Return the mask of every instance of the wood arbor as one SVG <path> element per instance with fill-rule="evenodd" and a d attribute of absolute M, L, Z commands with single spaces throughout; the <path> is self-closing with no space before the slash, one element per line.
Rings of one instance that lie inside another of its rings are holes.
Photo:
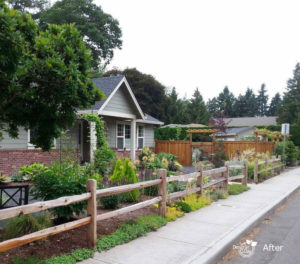
<path fill-rule="evenodd" d="M 200 143 L 194 142 L 193 144 L 193 134 L 212 134 L 212 144 L 210 144 L 211 148 L 210 154 L 211 152 L 213 155 L 215 148 L 215 144 L 216 138 L 215 134 L 220 131 L 217 129 L 190 129 L 186 131 L 189 134 L 190 142 L 191 156 L 193 152 L 193 146 L 202 146 L 202 144 Z"/>

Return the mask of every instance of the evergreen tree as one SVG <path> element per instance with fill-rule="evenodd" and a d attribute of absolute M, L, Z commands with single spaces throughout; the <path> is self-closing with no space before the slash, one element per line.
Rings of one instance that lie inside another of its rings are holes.
<path fill-rule="evenodd" d="M 190 121 L 193 123 L 207 124 L 208 123 L 209 115 L 207 111 L 205 103 L 203 100 L 203 98 L 197 87 L 194 93 L 192 99 L 190 99 L 190 102 L 188 106 L 188 110 L 190 117 Z"/>
<path fill-rule="evenodd" d="M 215 97 L 211 99 L 210 98 L 207 104 L 207 108 L 211 116 L 216 117 L 219 111 L 218 102 L 216 97 Z"/>
<path fill-rule="evenodd" d="M 173 87 L 171 93 L 168 95 L 167 96 L 166 113 L 165 122 L 166 124 L 177 123 L 178 121 L 179 104 L 178 95 L 175 87 Z"/>
<path fill-rule="evenodd" d="M 290 123 L 294 123 L 297 121 L 298 115 L 300 112 L 300 65 L 298 62 L 294 70 L 293 77 L 294 78 L 289 79 L 287 83 L 287 87 L 283 97 L 282 104 L 279 108 L 279 117 L 278 121 L 281 123 L 287 122 Z"/>
<path fill-rule="evenodd" d="M 276 93 L 274 97 L 272 98 L 268 111 L 268 115 L 271 116 L 277 116 L 279 107 L 280 107 L 282 101 L 281 97 L 279 93 Z"/>
<path fill-rule="evenodd" d="M 265 84 L 262 84 L 257 97 L 257 105 L 258 103 L 257 114 L 259 116 L 266 116 L 268 113 L 268 99 L 267 90 L 265 88 Z"/>
<path fill-rule="evenodd" d="M 252 89 L 248 88 L 247 89 L 245 95 L 241 95 L 241 93 L 235 102 L 234 107 L 234 112 L 236 117 L 253 117 L 256 115 L 257 111 L 257 104 L 256 97 Z"/>
<path fill-rule="evenodd" d="M 234 96 L 229 90 L 227 86 L 225 86 L 225 87 L 222 92 L 221 92 L 217 98 L 218 108 L 218 112 L 223 111 L 225 117 L 233 117 L 234 115 L 233 106 L 236 100 Z"/>

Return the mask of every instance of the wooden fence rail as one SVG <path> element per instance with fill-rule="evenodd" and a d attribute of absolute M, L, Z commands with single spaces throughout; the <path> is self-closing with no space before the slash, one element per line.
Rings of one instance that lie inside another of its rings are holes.
<path fill-rule="evenodd" d="M 198 172 L 182 175 L 167 177 L 167 171 L 164 169 L 158 169 L 158 179 L 104 189 L 96 190 L 97 181 L 90 179 L 87 182 L 87 193 L 71 196 L 63 197 L 53 200 L 38 202 L 32 204 L 6 209 L 0 210 L 0 220 L 7 219 L 18 216 L 42 211 L 83 201 L 87 201 L 87 217 L 60 225 L 41 230 L 24 236 L 4 241 L 0 243 L 0 252 L 21 246 L 40 239 L 86 225 L 88 226 L 87 235 L 88 246 L 93 249 L 96 245 L 97 235 L 97 221 L 107 219 L 140 209 L 153 204 L 158 203 L 158 207 L 159 215 L 165 217 L 167 208 L 166 205 L 167 200 L 178 198 L 191 193 L 198 193 L 202 195 L 204 189 L 219 183 L 223 183 L 223 187 L 227 190 L 228 181 L 239 179 L 247 179 L 247 174 L 237 176 L 229 177 L 229 173 L 230 169 L 235 169 L 239 168 L 246 172 L 247 162 L 242 166 L 230 166 L 227 164 L 223 167 L 204 171 L 200 165 L 197 169 Z M 153 186 L 158 184 L 158 197 L 106 213 L 97 215 L 97 207 L 96 198 L 118 194 L 147 187 Z M 187 181 L 191 179 L 196 179 L 196 183 L 197 187 L 178 192 L 167 194 L 167 183 L 175 181 Z M 207 184 L 203 185 L 203 175 L 211 177 L 211 181 Z M 247 184 L 247 180 L 243 180 L 243 184 Z"/>
<path fill-rule="evenodd" d="M 267 156 L 264 161 L 258 161 L 257 157 L 254 161 L 254 182 L 257 183 L 258 183 L 258 178 L 259 174 L 263 173 L 268 171 L 269 169 L 268 165 L 270 165 L 271 176 L 273 176 L 274 173 L 279 174 L 281 170 L 282 170 L 284 165 L 281 162 L 281 157 L 279 156 L 278 158 L 274 158 L 269 160 Z M 260 171 L 259 168 L 260 165 L 264 165 L 262 169 Z M 277 163 L 278 163 L 279 161 L 279 165 L 274 164 Z"/>

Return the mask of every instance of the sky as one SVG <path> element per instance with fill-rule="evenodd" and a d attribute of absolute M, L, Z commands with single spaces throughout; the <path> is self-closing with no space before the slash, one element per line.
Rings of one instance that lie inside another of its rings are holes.
<path fill-rule="evenodd" d="M 257 93 L 262 83 L 265 83 L 270 97 L 277 92 L 284 93 L 286 82 L 292 75 L 293 70 L 297 62 L 300 62 L 300 36 L 299 32 L 300 18 L 300 1 L 284 0 L 187 0 L 183 1 L 175 0 L 95 0 L 95 3 L 100 5 L 106 13 L 110 14 L 119 21 L 122 32 L 123 45 L 121 50 L 115 50 L 115 55 L 108 68 L 116 67 L 121 69 L 134 67 L 143 72 L 152 75 L 160 82 L 169 88 L 176 87 L 177 91 L 181 97 L 185 96 L 190 98 L 197 86 L 206 101 L 220 93 L 226 85 L 237 96 L 245 91 L 247 87 L 252 88 Z"/>

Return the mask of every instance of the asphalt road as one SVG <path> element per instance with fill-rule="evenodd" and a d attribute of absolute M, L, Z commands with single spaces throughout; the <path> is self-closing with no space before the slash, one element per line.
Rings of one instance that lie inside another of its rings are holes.
<path fill-rule="evenodd" d="M 253 243 L 258 242 L 252 255 L 252 246 L 248 247 L 243 255 L 251 255 L 247 257 L 242 257 L 239 252 L 232 255 L 238 255 L 226 263 L 237 264 L 293 264 L 300 264 L 300 189 L 282 206 L 277 209 L 275 213 L 260 224 L 251 235 L 243 239 L 240 243 L 245 243 L 245 239 L 252 240 Z M 232 250 L 238 250 L 237 248 Z"/>

